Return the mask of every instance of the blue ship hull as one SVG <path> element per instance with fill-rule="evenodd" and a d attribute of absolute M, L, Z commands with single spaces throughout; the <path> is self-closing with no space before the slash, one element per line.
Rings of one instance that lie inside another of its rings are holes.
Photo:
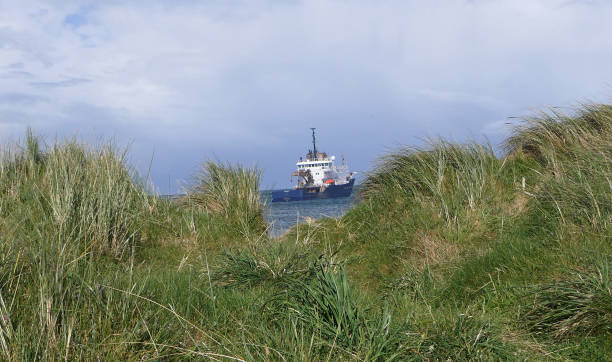
<path fill-rule="evenodd" d="M 296 201 L 309 200 L 333 198 L 343 197 L 347 197 L 351 195 L 354 182 L 353 178 L 348 183 L 341 185 L 329 185 L 324 191 L 320 191 L 319 187 L 298 189 L 292 189 L 273 191 L 272 194 L 272 202 L 283 202 Z"/>

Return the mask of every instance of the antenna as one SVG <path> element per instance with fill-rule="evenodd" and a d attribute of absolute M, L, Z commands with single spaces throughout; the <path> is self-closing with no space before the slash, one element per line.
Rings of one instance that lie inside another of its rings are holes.
<path fill-rule="evenodd" d="M 314 159 L 318 159 L 318 153 L 316 148 L 316 144 L 315 129 L 317 128 L 310 128 L 312 131 L 313 145 L 313 149 Z"/>

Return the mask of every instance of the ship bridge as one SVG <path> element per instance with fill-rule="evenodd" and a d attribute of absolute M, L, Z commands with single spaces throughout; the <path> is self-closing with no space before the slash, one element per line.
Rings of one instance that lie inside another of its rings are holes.
<path fill-rule="evenodd" d="M 344 163 L 344 159 L 342 156 L 342 163 L 339 167 L 334 164 L 335 160 L 335 156 L 329 156 L 324 152 L 318 152 L 316 146 L 315 129 L 311 127 L 313 140 L 313 149 L 308 151 L 305 158 L 300 157 L 296 163 L 297 170 L 291 173 L 291 179 L 293 183 L 293 176 L 297 176 L 297 186 L 292 190 L 282 190 L 273 192 L 273 202 L 282 201 L 290 201 L 312 199 L 321 199 L 331 197 L 339 197 L 350 196 L 354 182 L 353 173 L 349 172 L 348 168 Z"/>

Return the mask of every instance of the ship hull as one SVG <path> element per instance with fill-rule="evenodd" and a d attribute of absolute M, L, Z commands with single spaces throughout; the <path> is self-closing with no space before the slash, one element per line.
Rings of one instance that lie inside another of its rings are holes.
<path fill-rule="evenodd" d="M 291 189 L 274 191 L 272 193 L 272 202 L 284 202 L 297 201 L 347 197 L 351 195 L 354 183 L 354 179 L 351 179 L 348 183 L 341 185 L 331 185 L 326 187 L 324 191 L 320 191 L 318 187 L 314 188 Z"/>

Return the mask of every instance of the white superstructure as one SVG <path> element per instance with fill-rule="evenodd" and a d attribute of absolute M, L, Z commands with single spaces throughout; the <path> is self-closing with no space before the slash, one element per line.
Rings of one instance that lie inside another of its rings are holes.
<path fill-rule="evenodd" d="M 326 153 L 322 152 L 317 152 L 314 132 L 313 128 L 313 150 L 309 151 L 305 159 L 300 158 L 296 164 L 297 171 L 291 174 L 298 177 L 298 185 L 294 188 L 298 189 L 308 187 L 324 187 L 332 185 L 343 185 L 349 183 L 352 177 L 353 173 L 349 172 L 348 168 L 344 163 L 344 159 L 339 167 L 335 165 L 335 156 L 328 157 Z"/>

